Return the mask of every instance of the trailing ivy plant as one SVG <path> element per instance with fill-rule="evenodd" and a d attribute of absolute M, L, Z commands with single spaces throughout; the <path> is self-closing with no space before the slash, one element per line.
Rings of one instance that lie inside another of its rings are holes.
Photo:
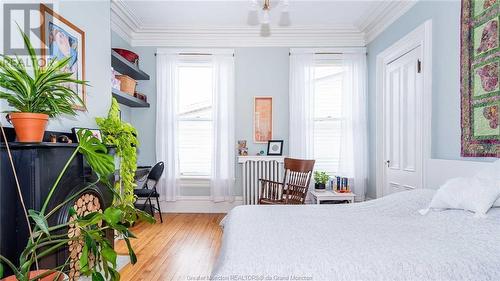
<path fill-rule="evenodd" d="M 115 182 L 115 186 L 114 187 L 117 194 L 114 204 L 117 205 L 126 205 L 133 209 L 133 204 L 135 200 L 133 191 L 136 185 L 135 180 L 135 174 L 137 166 L 137 147 L 139 143 L 137 139 L 137 131 L 131 124 L 121 121 L 119 112 L 120 110 L 118 103 L 115 98 L 112 98 L 112 103 L 107 118 L 96 118 L 96 121 L 103 134 L 103 142 L 108 145 L 114 146 L 116 150 L 116 154 L 120 159 L 120 165 L 119 169 L 120 173 L 120 180 Z"/>

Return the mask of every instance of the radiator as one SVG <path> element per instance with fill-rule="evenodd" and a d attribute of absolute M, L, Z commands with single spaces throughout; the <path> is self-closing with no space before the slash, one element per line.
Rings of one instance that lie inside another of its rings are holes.
<path fill-rule="evenodd" d="M 243 199 L 243 204 L 250 205 L 257 204 L 261 192 L 259 179 L 265 179 L 282 182 L 283 178 L 283 157 L 259 156 L 252 156 L 242 157 L 244 156 L 238 158 L 238 162 L 242 165 L 242 177 Z"/>

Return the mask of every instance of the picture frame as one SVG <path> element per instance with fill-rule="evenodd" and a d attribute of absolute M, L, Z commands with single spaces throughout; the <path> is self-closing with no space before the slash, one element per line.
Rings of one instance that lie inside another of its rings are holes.
<path fill-rule="evenodd" d="M 254 122 L 253 131 L 254 143 L 266 143 L 272 139 L 273 133 L 273 97 L 265 96 L 254 97 L 254 112 L 253 116 Z"/>
<path fill-rule="evenodd" d="M 72 132 L 75 136 L 76 141 L 79 142 L 78 134 L 76 133 L 81 129 L 86 129 L 90 131 L 93 135 L 95 137 L 101 141 L 102 143 L 102 133 L 100 129 L 92 129 L 88 128 L 74 127 L 73 129 L 72 127 Z"/>
<path fill-rule="evenodd" d="M 282 156 L 283 152 L 283 145 L 284 141 L 282 140 L 269 140 L 268 142 L 267 151 L 267 155 L 270 156 Z"/>
<path fill-rule="evenodd" d="M 70 63 L 65 71 L 73 73 L 72 78 L 85 81 L 85 32 L 63 17 L 52 10 L 44 4 L 40 4 L 41 30 L 40 34 L 42 43 L 41 53 L 42 61 L 46 64 L 51 60 L 60 60 L 71 56 Z M 67 85 L 75 91 L 83 102 L 84 106 L 74 104 L 74 109 L 82 111 L 86 111 L 86 89 L 85 85 L 71 83 Z"/>

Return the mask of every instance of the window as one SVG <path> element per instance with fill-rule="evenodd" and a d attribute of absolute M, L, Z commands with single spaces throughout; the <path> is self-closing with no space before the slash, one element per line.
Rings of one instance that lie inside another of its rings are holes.
<path fill-rule="evenodd" d="M 178 152 L 179 170 L 181 177 L 209 177 L 211 173 L 212 146 L 213 136 L 212 128 L 213 124 L 212 116 L 213 104 L 213 67 L 211 63 L 190 62 L 182 63 L 177 66 L 178 82 L 177 88 L 178 112 L 177 118 L 178 126 Z"/>
<path fill-rule="evenodd" d="M 327 61 L 317 61 L 314 67 L 314 81 L 313 116 L 314 120 L 313 129 L 313 155 L 316 160 L 315 169 L 320 171 L 324 171 L 333 176 L 338 171 L 340 155 L 341 127 L 342 125 L 342 93 L 343 71 L 342 62 L 339 60 L 329 60 Z"/>

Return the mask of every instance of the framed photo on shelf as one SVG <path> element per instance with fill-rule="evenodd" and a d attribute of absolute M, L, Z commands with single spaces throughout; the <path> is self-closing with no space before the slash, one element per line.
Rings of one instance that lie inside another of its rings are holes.
<path fill-rule="evenodd" d="M 273 127 L 272 129 L 273 121 L 273 114 L 272 110 L 273 98 L 271 97 L 254 97 L 254 128 L 253 132 L 254 136 L 254 143 L 267 143 L 267 141 L 272 139 Z"/>
<path fill-rule="evenodd" d="M 45 5 L 40 4 L 41 24 L 41 34 L 42 44 L 41 53 L 44 63 L 47 64 L 54 60 L 59 61 L 70 57 L 70 60 L 64 72 L 73 74 L 72 78 L 80 80 L 85 80 L 85 32 L 63 17 L 55 12 Z M 66 86 L 75 91 L 86 106 L 86 92 L 85 85 L 71 83 Z M 85 107 L 74 105 L 75 109 L 84 111 Z"/>
<path fill-rule="evenodd" d="M 269 140 L 268 142 L 267 155 L 270 156 L 281 156 L 283 152 L 283 140 Z"/>
<path fill-rule="evenodd" d="M 102 141 L 102 134 L 100 130 L 98 129 L 93 129 L 85 128 L 75 127 L 73 128 L 72 129 L 72 133 L 74 134 L 77 141 L 78 143 L 79 141 L 79 140 L 77 132 L 81 129 L 86 129 L 90 131 L 94 137 L 95 137 L 101 141 Z"/>

